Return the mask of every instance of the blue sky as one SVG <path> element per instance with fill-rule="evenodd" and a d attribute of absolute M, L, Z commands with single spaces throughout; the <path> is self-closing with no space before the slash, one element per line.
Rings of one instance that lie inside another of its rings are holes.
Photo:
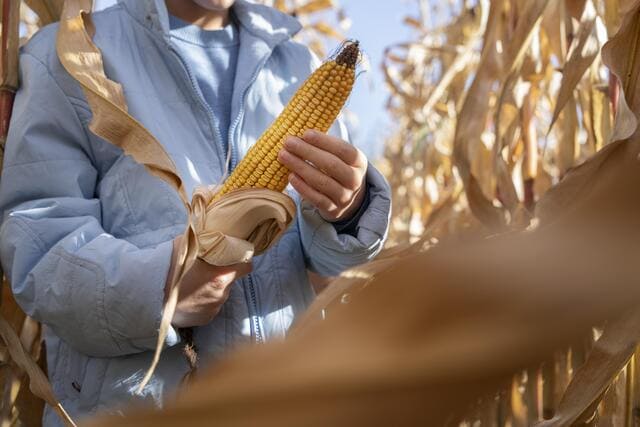
<path fill-rule="evenodd" d="M 402 23 L 403 18 L 408 15 L 417 15 L 417 9 L 416 2 L 412 0 L 340 0 L 340 5 L 345 9 L 347 16 L 352 20 L 352 25 L 346 36 L 359 40 L 363 49 L 370 58 L 370 69 L 360 75 L 348 104 L 348 108 L 358 117 L 358 126 L 352 129 L 352 136 L 355 144 L 364 151 L 371 159 L 381 155 L 382 144 L 384 137 L 392 132 L 392 123 L 386 114 L 385 105 L 388 93 L 380 67 L 384 48 L 394 43 L 405 41 L 410 38 L 410 32 Z M 96 0 L 96 7 L 102 7 L 112 4 L 116 0 Z M 337 45 L 330 46 L 330 51 L 334 49 Z"/>
<path fill-rule="evenodd" d="M 365 152 L 371 159 L 380 155 L 384 137 L 392 132 L 392 122 L 386 113 L 385 106 L 388 94 L 381 68 L 382 57 L 385 47 L 395 43 L 409 40 L 411 35 L 406 26 L 401 23 L 406 15 L 417 15 L 417 2 L 410 0 L 384 0 L 380 1 L 362 0 L 342 0 L 341 4 L 353 23 L 347 36 L 359 40 L 362 48 L 370 59 L 370 70 L 360 75 L 348 104 L 348 108 L 356 114 L 360 123 L 353 135 L 354 143 Z"/>

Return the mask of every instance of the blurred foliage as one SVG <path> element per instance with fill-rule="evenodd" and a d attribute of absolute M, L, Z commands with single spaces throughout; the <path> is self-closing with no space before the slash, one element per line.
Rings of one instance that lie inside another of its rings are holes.
<path fill-rule="evenodd" d="M 391 244 L 429 234 L 438 237 L 465 230 L 489 234 L 528 227 L 536 201 L 572 167 L 582 162 L 608 142 L 613 128 L 610 84 L 615 87 L 602 63 L 599 50 L 619 24 L 616 1 L 533 1 L 449 0 L 445 2 L 419 1 L 421 15 L 406 17 L 405 24 L 414 30 L 415 39 L 386 48 L 383 70 L 390 92 L 388 110 L 399 125 L 395 134 L 386 144 L 384 169 L 394 191 L 394 212 Z M 450 12 L 443 19 L 442 9 Z"/>
<path fill-rule="evenodd" d="M 435 2 L 416 0 L 419 14 L 403 20 L 414 33 L 413 39 L 387 47 L 382 67 L 390 94 L 387 108 L 399 127 L 387 142 L 382 167 L 392 186 L 393 210 L 390 248 L 402 251 L 410 241 L 414 250 L 423 251 L 442 240 L 462 235 L 490 236 L 534 229 L 542 219 L 557 217 L 583 189 L 568 182 L 552 197 L 544 198 L 569 172 L 599 174 L 594 162 L 586 169 L 575 169 L 609 144 L 629 137 L 637 130 L 638 29 L 640 2 L 609 0 L 451 0 Z M 597 413 L 588 423 L 575 425 L 630 425 L 639 398 L 634 356 L 635 336 L 628 334 L 613 344 L 606 340 L 595 343 L 605 348 L 589 353 L 596 337 L 590 337 L 538 368 L 525 371 L 514 378 L 511 387 L 482 402 L 466 425 L 526 426 L 553 415 L 559 407 L 563 417 Z M 626 24 L 606 50 L 602 46 L 620 30 L 624 16 Z M 575 385 L 562 397 L 570 381 Z M 581 376 L 572 376 L 584 364 Z"/>

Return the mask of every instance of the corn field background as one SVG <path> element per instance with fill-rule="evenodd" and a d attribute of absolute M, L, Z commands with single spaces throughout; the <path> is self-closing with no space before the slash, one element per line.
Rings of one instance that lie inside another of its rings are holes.
<path fill-rule="evenodd" d="M 640 111 L 640 0 L 415 0 L 417 14 L 403 20 L 413 36 L 404 42 L 386 47 L 383 64 L 370 64 L 382 69 L 389 92 L 387 110 L 396 125 L 385 142 L 384 155 L 376 162 L 392 184 L 393 210 L 389 242 L 381 257 L 383 263 L 402 254 L 427 252 L 443 243 L 464 237 L 487 239 L 535 230 L 541 220 L 559 210 L 563 201 L 538 204 L 565 176 L 615 142 L 634 136 Z M 465 407 L 464 426 L 529 426 L 558 414 L 567 416 L 553 425 L 640 426 L 640 377 L 634 327 L 639 324 L 636 318 L 597 326 L 576 342 L 568 343 L 552 357 L 514 374 L 511 380 Z M 263 1 L 299 18 L 305 28 L 299 37 L 323 58 L 337 42 L 348 36 L 349 22 L 365 16 L 347 16 L 336 0 Z M 11 361 L 7 345 L 0 347 L 0 383 L 3 387 L 2 425 L 38 425 L 43 405 L 28 389 L 27 375 Z M 11 298 L 8 284 L 2 288 L 2 314 L 18 335 L 22 346 L 43 367 L 39 324 L 23 316 Z M 23 2 L 20 12 L 22 44 L 42 25 L 58 20 L 63 0 L 31 0 Z M 356 272 L 320 295 L 331 317 L 331 306 L 355 297 L 364 286 Z"/>

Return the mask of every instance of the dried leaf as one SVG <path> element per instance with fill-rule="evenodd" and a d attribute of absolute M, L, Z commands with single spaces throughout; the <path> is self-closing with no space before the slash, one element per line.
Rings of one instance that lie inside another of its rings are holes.
<path fill-rule="evenodd" d="M 604 19 L 605 23 L 609 37 L 612 37 L 619 29 L 620 24 L 621 20 L 620 13 L 620 0 L 605 0 L 604 5 L 605 10 Z"/>
<path fill-rule="evenodd" d="M 25 0 L 25 2 L 39 17 L 41 26 L 47 25 L 50 23 L 58 21 L 61 17 L 63 6 L 65 0 Z"/>
<path fill-rule="evenodd" d="M 495 118 L 497 132 L 496 139 L 499 142 L 503 141 L 500 133 L 502 117 L 502 107 L 508 95 L 512 90 L 517 81 L 517 77 L 520 75 L 525 55 L 531 44 L 536 34 L 536 30 L 542 20 L 544 12 L 549 2 L 548 0 L 538 0 L 528 2 L 521 16 L 519 16 L 517 26 L 511 39 L 507 53 L 507 60 L 505 68 L 508 72 L 503 81 L 498 102 L 496 109 Z M 500 154 L 502 147 L 499 143 L 494 148 L 494 154 L 497 159 Z"/>
<path fill-rule="evenodd" d="M 335 29 L 330 25 L 324 21 L 320 21 L 309 26 L 319 32 L 325 36 L 333 38 L 339 40 L 344 40 L 345 36 Z"/>
<path fill-rule="evenodd" d="M 595 149 L 599 150 L 610 141 L 612 129 L 611 128 L 611 122 L 610 103 L 607 94 L 602 90 L 593 87 L 591 94 L 590 101 L 591 101 L 592 125 L 596 144 Z"/>
<path fill-rule="evenodd" d="M 495 25 L 501 18 L 502 2 L 492 2 L 489 10 L 485 9 L 490 5 L 486 1 L 481 3 L 481 8 L 488 16 L 480 21 L 489 22 L 481 26 L 482 32 L 486 27 L 488 31 L 484 34 L 483 53 L 476 74 L 467 93 L 458 117 L 454 140 L 454 160 L 464 184 L 470 207 L 475 216 L 488 226 L 492 228 L 501 228 L 505 223 L 504 213 L 491 202 L 483 193 L 477 180 L 471 173 L 470 148 L 481 143 L 480 138 L 483 132 L 488 111 L 489 96 L 495 78 L 492 74 L 495 65 L 494 60 L 496 53 L 494 49 L 499 25 Z"/>
<path fill-rule="evenodd" d="M 588 0 L 565 0 L 566 8 L 570 16 L 577 20 L 581 20 L 586 5 Z"/>
<path fill-rule="evenodd" d="M 617 77 L 620 81 L 621 93 L 618 104 L 618 110 L 612 138 L 613 141 L 622 140 L 628 138 L 636 132 L 638 127 L 638 116 L 640 112 L 640 0 L 633 0 L 625 14 L 619 31 L 603 48 L 602 53 L 603 61 Z"/>
<path fill-rule="evenodd" d="M 518 17 L 518 21 L 517 26 L 509 42 L 507 53 L 507 64 L 505 68 L 508 70 L 508 74 L 512 74 L 521 64 L 527 50 L 531 42 L 542 19 L 545 10 L 550 0 L 530 0 L 526 2 L 526 8 Z"/>
<path fill-rule="evenodd" d="M 409 26 L 421 31 L 425 29 L 424 28 L 423 25 L 421 21 L 415 18 L 408 16 L 404 18 L 403 22 Z"/>
<path fill-rule="evenodd" d="M 563 69 L 562 80 L 552 120 L 548 130 L 550 132 L 563 109 L 566 106 L 569 99 L 573 99 L 573 92 L 585 73 L 596 58 L 599 52 L 599 48 L 595 31 L 595 11 L 589 2 L 582 19 L 577 36 L 574 40 L 569 52 L 569 58 Z"/>
<path fill-rule="evenodd" d="M 13 0 L 2 0 L 0 3 L 0 14 L 2 33 L 2 44 L 0 47 L 0 86 L 9 90 L 15 91 L 18 86 L 18 58 L 19 36 L 20 11 L 19 4 Z M 5 10 L 8 14 L 4 15 Z"/>
<path fill-rule="evenodd" d="M 33 393 L 47 402 L 58 414 L 66 425 L 71 426 L 75 426 L 75 424 L 64 409 L 61 404 L 59 404 L 45 375 L 36 363 L 24 349 L 17 335 L 5 318 L 0 315 L 0 336 L 5 343 L 10 354 L 12 361 L 18 365 L 22 370 L 26 372 L 30 380 L 30 388 Z"/>
<path fill-rule="evenodd" d="M 392 266 L 376 274 L 371 282 L 340 309 L 336 308 L 324 322 L 317 323 L 282 342 L 247 348 L 218 363 L 214 369 L 197 380 L 174 401 L 166 404 L 160 413 L 152 410 L 130 411 L 125 418 L 117 418 L 118 426 L 173 425 L 178 422 L 194 426 L 207 425 L 214 415 L 220 424 L 278 426 L 285 424 L 314 426 L 339 425 L 444 425 L 462 420 L 471 403 L 509 381 L 516 370 L 545 361 L 558 346 L 579 338 L 594 323 L 638 305 L 640 293 L 637 283 L 637 257 L 640 253 L 640 196 L 638 158 L 640 139 L 626 145 L 603 165 L 606 175 L 590 191 L 587 207 L 606 202 L 610 210 L 581 210 L 531 232 L 479 240 L 449 242 L 426 252 L 399 258 Z M 94 427 L 112 425 L 116 418 L 105 418 L 88 424 Z M 611 270 L 616 271 L 616 281 L 611 281 Z"/>
<path fill-rule="evenodd" d="M 522 112 L 522 138 L 524 146 L 523 173 L 524 180 L 531 179 L 535 179 L 538 174 L 538 164 L 539 160 L 538 153 L 538 142 L 534 111 L 535 111 L 535 94 L 531 90 L 524 100 Z"/>
<path fill-rule="evenodd" d="M 311 0 L 306 3 L 302 5 L 295 8 L 295 13 L 299 15 L 310 14 L 329 9 L 335 6 L 335 2 L 332 0 Z"/>
<path fill-rule="evenodd" d="M 567 102 L 567 106 L 561 114 L 561 126 L 558 126 L 556 134 L 558 135 L 557 142 L 557 167 L 562 177 L 574 164 L 577 157 L 579 148 L 578 141 L 578 119 L 576 109 L 576 104 L 573 93 L 571 91 L 570 98 Z"/>
<path fill-rule="evenodd" d="M 275 8 L 283 12 L 285 12 L 287 11 L 286 0 L 274 0 L 274 8 Z"/>
<path fill-rule="evenodd" d="M 566 6 L 564 1 L 556 1 L 550 3 L 545 10 L 541 24 L 542 31 L 541 32 L 542 43 L 546 49 L 546 53 L 542 57 L 545 62 L 549 62 L 554 58 L 559 61 L 564 61 L 567 50 L 567 42 L 565 20 Z"/>
<path fill-rule="evenodd" d="M 520 203 L 508 166 L 500 156 L 496 163 L 496 174 L 498 182 L 498 189 L 501 201 L 506 208 L 512 213 L 514 213 L 518 207 Z"/>
<path fill-rule="evenodd" d="M 611 382 L 623 369 L 633 354 L 640 337 L 640 312 L 634 311 L 607 326 L 603 334 L 595 344 L 584 365 L 579 368 L 563 396 L 557 412 L 552 419 L 536 424 L 536 427 L 557 427 L 575 425 L 581 425 L 590 419 Z"/>

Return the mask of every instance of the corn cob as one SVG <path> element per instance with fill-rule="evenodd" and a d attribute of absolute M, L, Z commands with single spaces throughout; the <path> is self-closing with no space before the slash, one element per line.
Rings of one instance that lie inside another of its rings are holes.
<path fill-rule="evenodd" d="M 236 189 L 251 187 L 256 188 L 266 188 L 276 191 L 283 191 L 287 185 L 289 170 L 277 160 L 278 153 L 283 147 L 285 138 L 290 135 L 301 137 L 309 129 L 327 132 L 340 112 L 350 93 L 355 79 L 355 69 L 359 54 L 358 41 L 347 43 L 333 60 L 327 61 L 312 74 L 297 91 L 279 116 L 250 149 L 232 173 L 225 181 L 213 201 L 225 194 Z"/>

